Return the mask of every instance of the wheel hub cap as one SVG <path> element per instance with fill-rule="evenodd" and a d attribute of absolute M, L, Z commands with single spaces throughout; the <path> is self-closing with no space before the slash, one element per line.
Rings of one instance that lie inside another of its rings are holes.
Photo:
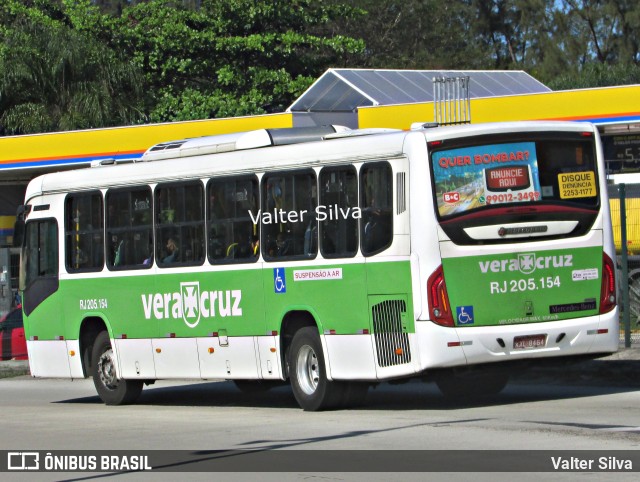
<path fill-rule="evenodd" d="M 310 346 L 306 345 L 299 350 L 296 366 L 296 375 L 301 389 L 308 395 L 313 394 L 317 388 L 319 380 L 319 368 L 317 356 L 314 350 Z"/>

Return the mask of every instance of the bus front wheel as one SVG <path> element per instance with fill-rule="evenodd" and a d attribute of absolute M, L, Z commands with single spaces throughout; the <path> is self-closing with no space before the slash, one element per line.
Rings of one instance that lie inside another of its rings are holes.
<path fill-rule="evenodd" d="M 139 380 L 126 380 L 117 378 L 116 363 L 115 357 L 107 331 L 102 331 L 97 336 L 93 346 L 92 361 L 92 375 L 95 386 L 99 396 L 106 405 L 120 405 L 129 404 L 135 402 L 141 393 L 143 381 Z"/>
<path fill-rule="evenodd" d="M 304 327 L 297 331 L 292 340 L 289 352 L 289 369 L 290 381 L 293 393 L 300 407 L 307 411 L 314 411 L 335 408 L 341 403 L 345 386 L 340 382 L 327 380 L 323 351 L 318 332 L 316 327 Z"/>

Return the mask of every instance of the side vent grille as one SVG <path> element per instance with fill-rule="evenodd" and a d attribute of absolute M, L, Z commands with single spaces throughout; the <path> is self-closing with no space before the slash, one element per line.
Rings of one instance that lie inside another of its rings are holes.
<path fill-rule="evenodd" d="M 403 331 L 402 322 L 402 314 L 406 312 L 406 304 L 404 300 L 387 300 L 372 306 L 372 315 L 375 341 L 378 358 L 378 366 L 385 367 L 410 363 L 411 357 L 408 335 Z"/>
<path fill-rule="evenodd" d="M 400 214 L 406 211 L 406 193 L 405 182 L 406 174 L 403 172 L 398 172 L 396 181 L 397 187 L 397 214 Z"/>

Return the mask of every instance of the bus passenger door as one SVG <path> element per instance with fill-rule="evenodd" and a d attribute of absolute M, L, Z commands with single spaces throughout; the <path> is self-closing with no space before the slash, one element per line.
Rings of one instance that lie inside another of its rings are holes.
<path fill-rule="evenodd" d="M 68 358 L 64 320 L 61 314 L 61 304 L 59 294 L 59 257 L 58 224 L 54 218 L 30 220 L 26 225 L 25 240 L 22 256 L 21 277 L 21 287 L 23 291 L 23 308 L 26 318 L 25 326 L 31 374 L 36 377 L 70 377 L 70 370 Z"/>

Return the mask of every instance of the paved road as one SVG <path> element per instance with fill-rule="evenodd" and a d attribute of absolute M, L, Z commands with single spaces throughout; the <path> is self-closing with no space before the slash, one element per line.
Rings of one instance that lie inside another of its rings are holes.
<path fill-rule="evenodd" d="M 399 385 L 383 384 L 371 392 L 364 406 L 359 409 L 317 413 L 302 412 L 297 406 L 288 387 L 279 388 L 259 397 L 243 395 L 231 382 L 161 382 L 145 388 L 137 405 L 109 408 L 100 402 L 90 380 L 38 380 L 22 376 L 0 379 L 0 404 L 2 415 L 0 450 L 154 450 L 173 449 L 195 451 L 266 449 L 325 450 L 369 449 L 374 450 L 475 450 L 635 450 L 640 449 L 640 390 L 637 386 L 578 385 L 539 382 L 510 384 L 503 394 L 483 403 L 451 403 L 444 400 L 434 385 L 415 382 Z M 329 473 L 322 475 L 285 474 L 268 480 L 363 480 L 356 474 Z M 24 479 L 12 474 L 13 480 L 72 480 L 50 474 L 33 474 L 36 478 Z M 631 480 L 637 473 L 604 474 L 604 480 Z M 241 474 L 227 474 L 216 480 L 247 480 Z M 554 474 L 552 480 L 573 480 L 578 474 Z M 125 479 L 148 480 L 151 474 L 127 474 Z M 390 480 L 381 474 L 370 474 L 366 480 Z M 480 474 L 480 480 L 512 480 L 504 478 Z M 199 480 L 200 474 L 181 474 L 182 479 Z M 538 480 L 541 474 L 518 475 L 526 480 Z M 156 480 L 171 480 L 170 474 L 156 474 Z M 438 480 L 461 480 L 465 477 L 447 479 L 447 474 L 439 474 Z M 93 475 L 86 473 L 74 475 L 79 481 Z"/>
<path fill-rule="evenodd" d="M 552 367 L 541 365 L 521 375 L 499 396 L 482 404 L 446 403 L 434 386 L 417 382 L 396 386 L 383 384 L 371 393 L 361 409 L 321 413 L 302 413 L 287 387 L 259 397 L 248 398 L 228 382 L 160 382 L 144 390 L 139 404 L 127 407 L 106 407 L 98 400 L 91 381 L 36 380 L 24 375 L 29 372 L 27 361 L 0 362 L 0 450 L 81 451 L 129 450 L 133 451 L 175 449 L 216 461 L 221 459 L 209 451 L 221 450 L 260 451 L 274 455 L 273 449 L 320 451 L 319 459 L 333 462 L 354 450 L 384 450 L 424 450 L 463 451 L 460 462 L 452 464 L 452 473 L 430 474 L 430 480 L 468 480 L 470 474 L 454 472 L 468 457 L 464 451 L 514 449 L 528 455 L 535 451 L 592 450 L 596 456 L 604 451 L 627 451 L 638 458 L 634 471 L 640 470 L 640 352 L 636 346 L 602 359 Z M 156 472 L 151 473 L 105 474 L 85 473 L 0 473 L 0 479 L 13 481 L 88 480 L 105 477 L 132 480 L 174 480 L 176 473 Z M 398 473 L 320 472 L 302 471 L 298 468 L 288 472 L 260 474 L 261 481 L 315 480 L 384 481 L 398 479 Z M 520 480 L 575 480 L 588 474 L 523 472 L 517 474 Z M 512 481 L 515 474 L 482 472 L 472 475 L 476 481 Z M 599 473 L 598 480 L 637 480 L 637 473 Z M 215 480 L 247 481 L 246 466 L 241 473 L 217 472 Z M 184 472 L 178 475 L 184 480 L 211 480 L 211 473 Z M 402 472 L 402 480 L 424 480 L 426 475 Z M 496 455 L 504 461 L 503 452 Z M 238 460 L 225 455 L 225 460 Z M 173 468 L 169 461 L 163 466 Z"/>
<path fill-rule="evenodd" d="M 243 395 L 230 382 L 160 382 L 144 390 L 138 404 L 124 407 L 106 407 L 97 398 L 91 381 L 38 380 L 27 377 L 0 379 L 0 404 L 2 408 L 2 434 L 0 445 L 3 449 L 175 449 L 237 449 L 260 448 L 333 449 L 566 449 L 638 449 L 640 445 L 640 390 L 624 386 L 608 387 L 565 386 L 548 384 L 513 384 L 502 394 L 482 404 L 448 403 L 441 397 L 433 385 L 416 382 L 395 386 L 383 384 L 371 393 L 361 409 L 307 414 L 297 407 L 289 389 L 279 388 L 259 397 Z"/>

